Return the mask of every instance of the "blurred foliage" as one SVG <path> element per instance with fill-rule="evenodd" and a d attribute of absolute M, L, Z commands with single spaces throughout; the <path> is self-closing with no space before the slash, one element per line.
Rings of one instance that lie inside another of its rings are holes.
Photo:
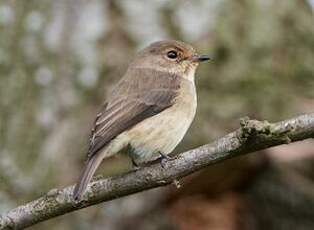
<path fill-rule="evenodd" d="M 200 67 L 197 75 L 198 99 L 199 105 L 196 119 L 182 144 L 177 148 L 177 152 L 206 143 L 237 127 L 239 118 L 247 115 L 259 119 L 278 120 L 300 113 L 313 111 L 314 101 L 314 47 L 313 6 L 307 0 L 294 0 L 280 1 L 270 0 L 208 1 L 204 0 L 190 1 L 167 1 L 61 0 L 52 1 L 42 0 L 19 1 L 15 0 L 0 0 L 0 187 L 0 212 L 32 199 L 55 187 L 74 183 L 81 169 L 85 155 L 88 133 L 96 113 L 113 84 L 120 78 L 136 50 L 153 41 L 167 38 L 178 39 L 189 42 L 201 52 L 210 54 L 214 61 Z M 34 229 L 48 228 L 53 229 L 98 229 L 106 222 L 106 229 L 113 229 L 115 221 L 108 219 L 120 216 L 122 208 L 117 201 L 116 206 L 109 204 L 101 205 L 42 224 Z M 103 167 L 112 168 L 121 168 L 121 162 L 111 162 Z"/>

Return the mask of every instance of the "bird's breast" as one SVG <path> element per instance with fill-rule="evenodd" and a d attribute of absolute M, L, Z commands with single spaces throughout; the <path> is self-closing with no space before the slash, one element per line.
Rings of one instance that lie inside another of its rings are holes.
<path fill-rule="evenodd" d="M 165 154 L 172 152 L 182 139 L 194 119 L 197 103 L 195 85 L 189 81 L 184 79 L 182 83 L 175 101 L 174 105 L 160 113 L 143 121 L 136 125 L 126 132 L 126 134 L 130 140 L 130 144 L 134 150 L 134 157 L 144 161 L 150 159 L 152 156 L 160 151 Z"/>

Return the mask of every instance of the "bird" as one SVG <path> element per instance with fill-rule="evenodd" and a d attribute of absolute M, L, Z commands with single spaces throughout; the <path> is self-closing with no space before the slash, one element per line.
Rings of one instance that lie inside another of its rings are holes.
<path fill-rule="evenodd" d="M 168 159 L 170 154 L 183 138 L 195 117 L 197 105 L 197 97 L 195 83 L 195 72 L 200 62 L 211 60 L 209 56 L 198 54 L 192 46 L 184 42 L 175 40 L 165 40 L 155 42 L 138 52 L 135 57 L 130 63 L 124 75 L 116 85 L 96 116 L 89 140 L 86 163 L 78 182 L 73 191 L 74 200 L 80 199 L 96 170 L 103 160 L 117 154 L 126 149 L 134 167 L 138 167 L 139 163 L 148 161 L 154 157 L 159 156 L 163 159 Z"/>

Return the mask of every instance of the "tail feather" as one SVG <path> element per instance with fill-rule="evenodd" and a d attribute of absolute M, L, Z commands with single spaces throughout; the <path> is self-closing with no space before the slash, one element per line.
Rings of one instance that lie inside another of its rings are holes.
<path fill-rule="evenodd" d="M 78 182 L 75 187 L 73 191 L 73 196 L 75 200 L 79 200 L 82 195 L 95 172 L 102 160 L 101 154 L 96 154 L 88 160 Z"/>

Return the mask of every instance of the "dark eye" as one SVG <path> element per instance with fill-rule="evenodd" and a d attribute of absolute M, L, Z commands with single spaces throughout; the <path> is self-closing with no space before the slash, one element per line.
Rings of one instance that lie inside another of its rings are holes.
<path fill-rule="evenodd" d="M 167 57 L 171 59 L 176 59 L 178 55 L 176 51 L 172 50 L 167 53 Z"/>

